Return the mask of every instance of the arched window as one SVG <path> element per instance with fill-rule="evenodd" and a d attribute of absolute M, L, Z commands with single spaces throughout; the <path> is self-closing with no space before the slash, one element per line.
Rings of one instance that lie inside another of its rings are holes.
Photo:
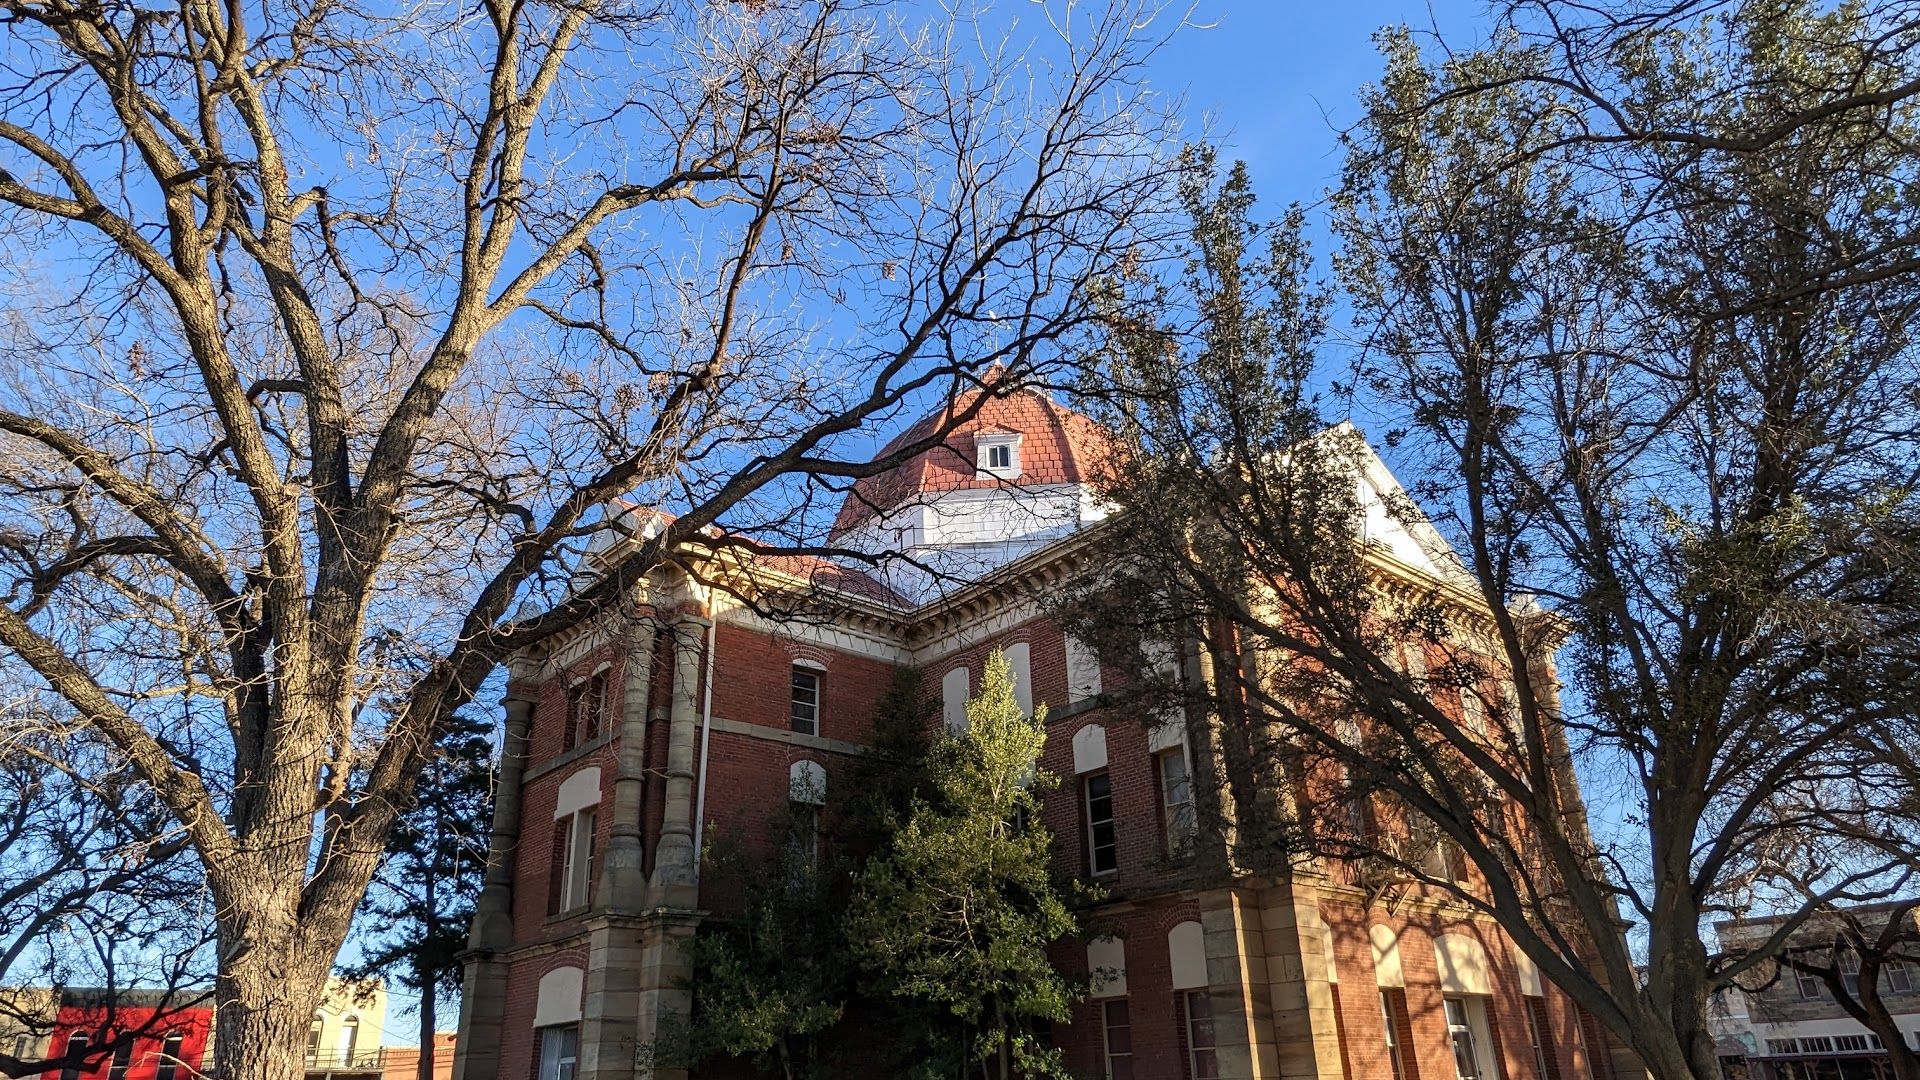
<path fill-rule="evenodd" d="M 968 724 L 966 709 L 970 692 L 969 669 L 963 665 L 949 670 L 942 679 L 943 715 L 946 727 L 950 734 L 959 735 L 966 732 Z"/>
<path fill-rule="evenodd" d="M 601 796 L 601 775 L 599 767 L 588 767 L 575 772 L 562 783 L 556 799 L 549 882 L 548 915 L 584 908 L 590 901 L 596 852 L 597 809 Z"/>
<path fill-rule="evenodd" d="M 1031 673 L 1031 649 L 1027 643 L 1016 643 L 1006 647 L 1003 651 L 1010 670 L 1016 699 L 1023 713 L 1030 716 L 1033 712 L 1034 700 Z"/>

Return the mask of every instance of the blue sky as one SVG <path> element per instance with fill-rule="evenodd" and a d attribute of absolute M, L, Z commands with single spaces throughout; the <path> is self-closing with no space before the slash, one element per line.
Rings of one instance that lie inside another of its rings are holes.
<path fill-rule="evenodd" d="M 1358 119 L 1355 90 L 1374 79 L 1381 66 L 1371 38 L 1382 27 L 1404 24 L 1418 31 L 1438 29 L 1451 41 L 1471 40 L 1490 22 L 1486 4 L 1474 0 L 1333 0 L 1324 3 L 1295 0 L 1197 0 L 1192 20 L 1198 27 L 1178 35 L 1156 59 L 1149 78 L 1164 92 L 1183 95 L 1190 124 L 1205 123 L 1226 160 L 1246 159 L 1269 214 L 1293 200 L 1312 204 L 1338 176 L 1337 128 Z"/>

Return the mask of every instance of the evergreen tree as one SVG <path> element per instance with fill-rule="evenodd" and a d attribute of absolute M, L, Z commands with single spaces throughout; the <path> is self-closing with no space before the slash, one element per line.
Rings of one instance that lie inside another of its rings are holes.
<path fill-rule="evenodd" d="M 885 845 L 910 810 L 914 796 L 926 789 L 929 711 L 916 670 L 900 667 L 876 707 L 866 753 L 848 764 L 843 778 L 829 787 L 827 811 L 820 826 L 829 847 L 819 852 L 812 842 L 813 815 L 789 815 L 780 828 L 786 841 L 757 853 L 728 838 L 703 855 L 706 872 L 743 897 L 738 917 L 711 920 L 687 948 L 695 1013 L 683 1030 L 673 1033 L 651 1052 L 691 1066 L 718 1057 L 746 1058 L 762 1071 L 789 1078 L 834 1075 L 846 1064 L 828 1050 L 853 1043 L 871 1049 L 895 1027 L 884 1021 L 852 1041 L 820 1038 L 851 1012 L 869 1020 L 890 1009 L 886 1002 L 861 1000 L 858 1008 L 848 1007 L 859 995 L 843 927 L 850 883 L 864 860 Z"/>
<path fill-rule="evenodd" d="M 845 935 L 864 986 L 895 1010 L 888 1027 L 894 1038 L 909 1042 L 906 1074 L 924 1077 L 977 1075 L 1006 1080 L 1015 1075 L 1065 1075 L 1059 1057 L 1035 1037 L 1037 1025 L 1067 1020 L 1073 988 L 1050 964 L 1046 945 L 1075 932 L 1076 921 L 1048 869 L 1052 836 L 1037 824 L 1038 795 L 1056 781 L 1036 767 L 1044 740 L 1044 707 L 1029 719 L 1017 703 L 1008 663 L 997 650 L 988 659 L 980 692 L 967 706 L 969 728 L 962 736 L 937 738 L 929 756 L 926 789 L 913 795 L 900 826 L 859 872 L 847 910 Z"/>
<path fill-rule="evenodd" d="M 352 979 L 388 975 L 419 995 L 420 1080 L 432 1080 L 440 995 L 459 992 L 462 970 L 458 955 L 466 948 L 474 902 L 484 878 L 492 810 L 493 756 L 485 725 L 463 712 L 454 715 L 421 776 L 414 805 L 399 818 L 390 836 L 384 870 L 376 876 L 361 907 L 363 924 L 378 928 L 378 934 L 347 973 Z"/>
<path fill-rule="evenodd" d="M 846 889 L 832 887 L 845 879 L 845 870 L 823 864 L 812 843 L 814 825 L 809 816 L 790 814 L 782 826 L 783 840 L 771 852 L 753 853 L 735 844 L 719 844 L 705 861 L 709 874 L 739 888 L 743 900 L 738 917 L 711 921 L 685 948 L 695 1012 L 682 1031 L 672 1032 L 654 1052 L 690 1066 L 718 1057 L 746 1058 L 762 1072 L 792 1080 L 837 1075 L 828 1040 L 819 1038 L 844 1018 L 852 980 L 840 919 Z"/>

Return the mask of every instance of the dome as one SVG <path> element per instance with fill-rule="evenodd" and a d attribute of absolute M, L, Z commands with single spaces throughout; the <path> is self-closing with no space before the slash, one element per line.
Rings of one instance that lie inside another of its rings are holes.
<path fill-rule="evenodd" d="M 977 390 L 958 395 L 950 404 L 922 418 L 887 444 L 878 456 L 883 457 L 933 434 L 954 415 L 978 407 L 978 411 L 950 431 L 942 442 L 882 474 L 858 480 L 841 507 L 831 531 L 835 538 L 888 511 L 945 493 L 1085 485 L 1097 474 L 1113 446 L 1110 434 L 1090 418 L 1056 403 L 1040 390 L 1023 388 L 998 396 Z M 981 450 L 989 443 L 1009 446 L 1007 468 L 989 468 Z"/>

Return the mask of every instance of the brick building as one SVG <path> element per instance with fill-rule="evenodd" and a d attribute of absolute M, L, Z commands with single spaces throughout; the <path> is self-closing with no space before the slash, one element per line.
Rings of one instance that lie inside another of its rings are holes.
<path fill-rule="evenodd" d="M 86 1058 L 93 1066 L 50 1070 L 40 1075 L 61 1080 L 187 1080 L 198 1075 L 210 1047 L 213 1009 L 210 1003 L 192 1001 L 191 994 L 121 988 L 114 991 L 69 987 L 56 990 L 43 988 L 6 988 L 5 992 L 22 1015 L 40 1014 L 31 1030 L 0 1025 L 0 1036 L 13 1058 L 57 1058 L 76 1051 L 100 1056 Z M 117 1046 L 109 1055 L 103 1049 L 116 1042 Z"/>
<path fill-rule="evenodd" d="M 1103 882 L 1110 898 L 1086 920 L 1108 937 L 1058 950 L 1064 969 L 1115 973 L 1053 1038 L 1084 1075 L 1123 1078 L 1624 1079 L 1600 1035 L 1489 923 L 1442 899 L 1401 890 L 1386 903 L 1335 868 L 1259 877 L 1208 872 L 1209 832 L 1196 823 L 1192 777 L 1213 751 L 1205 723 L 1149 725 L 1114 713 L 1101 693 L 1128 681 L 1050 622 L 1034 598 L 1043 585 L 1085 570 L 1083 532 L 1105 514 L 1085 484 L 1102 439 L 1094 424 L 1032 391 L 991 400 L 941 447 L 854 489 L 834 525 L 841 542 L 908 552 L 916 565 L 873 576 L 803 559 L 709 567 L 767 595 L 809 585 L 824 616 L 772 622 L 723 591 L 662 569 L 629 607 L 512 661 L 491 865 L 472 933 L 455 1076 L 611 1080 L 647 1074 L 636 1059 L 664 1018 L 685 1008 L 677 946 L 728 900 L 701 882 L 696 858 L 706 829 L 767 834 L 790 800 L 812 800 L 860 750 L 875 702 L 898 664 L 918 667 L 954 725 L 991 649 L 1007 653 L 1023 702 L 1049 705 L 1045 767 L 1064 779 L 1045 804 L 1061 868 Z M 1413 536 L 1380 513 L 1368 528 L 1408 574 L 1435 573 L 1435 537 Z M 1376 488 L 1393 483 L 1382 465 L 1368 473 Z M 649 516 L 634 510 L 628 524 L 644 536 Z"/>

